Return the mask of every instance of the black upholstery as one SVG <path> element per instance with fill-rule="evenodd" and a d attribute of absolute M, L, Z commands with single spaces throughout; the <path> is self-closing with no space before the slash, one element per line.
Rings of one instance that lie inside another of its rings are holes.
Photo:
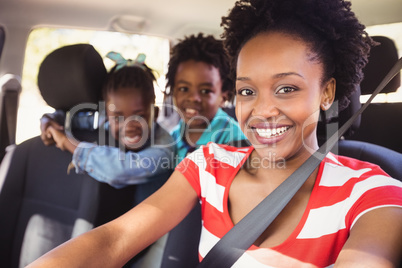
<path fill-rule="evenodd" d="M 402 139 L 402 128 L 399 123 L 402 117 L 402 103 L 371 103 L 344 136 L 332 150 L 334 153 L 351 157 L 376 164 L 393 177 L 402 180 Z M 327 139 L 354 114 L 360 109 L 360 92 L 367 94 L 371 94 L 389 70 L 395 63 L 398 59 L 393 41 L 385 37 L 373 37 L 374 41 L 381 42 L 384 46 L 377 46 L 372 50 L 368 65 L 364 68 L 365 77 L 356 93 L 350 99 L 350 104 L 348 108 L 340 112 L 338 117 L 327 125 L 319 125 L 318 134 L 320 145 Z M 396 90 L 400 85 L 400 78 L 396 76 L 385 89 L 385 92 L 391 92 Z M 336 110 L 336 103 L 334 103 L 335 108 Z"/>
<path fill-rule="evenodd" d="M 41 93 L 48 105 L 58 110 L 62 110 L 66 111 L 78 104 L 87 102 L 92 103 L 97 103 L 101 96 L 101 88 L 106 74 L 106 70 L 101 57 L 96 50 L 92 46 L 85 44 L 77 44 L 68 46 L 55 50 L 46 57 L 39 68 L 38 79 L 38 85 Z"/>
<path fill-rule="evenodd" d="M 363 141 L 383 146 L 402 153 L 402 128 L 401 124 L 402 112 L 402 103 L 374 103 L 369 105 L 362 116 L 360 125 L 357 131 L 347 139 Z M 391 68 L 398 60 L 397 48 L 392 40 L 386 37 L 380 36 L 374 36 L 373 39 L 382 44 L 373 48 L 369 58 L 369 62 L 363 71 L 365 77 L 361 84 L 361 91 L 363 95 L 372 93 Z M 386 93 L 395 92 L 400 86 L 400 73 L 385 87 L 382 93 Z"/>
<path fill-rule="evenodd" d="M 165 249 L 163 254 L 161 268 L 193 267 L 196 267 L 199 262 L 198 255 L 198 248 L 201 232 L 201 206 L 198 202 L 195 207 L 180 224 L 170 231 L 167 239 Z"/>
<path fill-rule="evenodd" d="M 0 193 L 0 262 L 2 267 L 22 267 L 49 250 L 72 237 L 110 220 L 120 215 L 132 207 L 134 187 L 129 187 L 119 190 L 97 181 L 86 175 L 78 175 L 73 171 L 67 174 L 67 169 L 72 157 L 70 153 L 62 151 L 54 146 L 44 146 L 39 136 L 35 137 L 16 146 L 8 166 L 3 162 L 0 169 L 7 168 L 3 186 Z M 57 108 L 67 109 L 82 102 L 98 103 L 100 87 L 106 75 L 106 71 L 100 56 L 91 45 L 80 44 L 60 48 L 46 58 L 42 64 L 39 79 L 40 90 L 47 88 L 41 92 L 45 100 Z M 97 131 L 78 130 L 82 139 L 92 141 L 97 139 Z M 90 76 L 75 73 L 79 70 Z M 45 81 L 50 77 L 53 82 Z M 62 85 L 55 81 L 63 81 Z M 65 94 L 66 89 L 69 93 Z"/>
<path fill-rule="evenodd" d="M 230 107 L 225 107 L 221 109 L 224 111 L 235 120 L 237 121 L 237 118 L 235 112 L 235 106 L 228 106 Z"/>
<path fill-rule="evenodd" d="M 402 181 L 402 154 L 387 148 L 377 145 L 359 141 L 349 140 L 339 140 L 337 148 L 339 154 L 361 160 L 373 163 L 379 166 L 392 177 Z"/>
<path fill-rule="evenodd" d="M 387 37 L 383 36 L 372 36 L 373 40 L 379 43 L 379 45 L 372 48 L 370 53 L 369 62 L 363 70 L 364 74 L 364 78 L 361 84 L 361 95 L 371 94 L 379 84 L 398 59 L 398 52 L 395 44 L 393 40 Z M 382 93 L 388 93 L 395 92 L 399 88 L 400 84 L 400 74 L 397 74 L 390 82 L 382 91 Z"/>
<path fill-rule="evenodd" d="M 374 103 L 369 105 L 362 116 L 359 130 L 354 135 L 350 137 L 350 139 L 362 141 L 383 146 L 398 152 L 402 154 L 402 103 Z"/>

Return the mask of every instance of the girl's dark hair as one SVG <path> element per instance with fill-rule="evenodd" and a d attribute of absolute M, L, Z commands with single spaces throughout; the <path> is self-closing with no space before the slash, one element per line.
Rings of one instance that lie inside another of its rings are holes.
<path fill-rule="evenodd" d="M 140 91 L 146 102 L 151 103 L 155 103 L 155 95 L 154 86 L 153 82 L 157 80 L 156 79 L 153 70 L 148 67 L 145 63 L 141 64 L 127 65 L 121 68 L 117 69 L 117 65 L 112 68 L 109 72 L 106 78 L 106 82 L 103 88 L 103 97 L 105 101 L 107 98 L 107 94 L 117 92 L 122 88 L 131 88 L 129 89 Z"/>
<path fill-rule="evenodd" d="M 221 40 L 217 40 L 212 35 L 204 36 L 201 32 L 197 36 L 193 35 L 186 37 L 182 40 L 171 49 L 171 56 L 169 62 L 167 76 L 166 74 L 167 84 L 165 94 L 167 95 L 171 95 L 173 91 L 176 72 L 180 63 L 191 60 L 202 62 L 212 65 L 218 69 L 219 71 L 222 82 L 222 92 L 230 91 L 229 98 L 231 100 L 233 89 L 233 81 L 229 76 L 230 69 L 228 56 L 224 48 Z"/>
<path fill-rule="evenodd" d="M 375 44 L 365 31 L 364 25 L 360 24 L 351 9 L 351 3 L 343 0 L 239 0 L 226 18 L 222 18 L 224 44 L 231 58 L 231 75 L 234 80 L 236 76 L 236 64 L 238 53 L 246 42 L 261 32 L 281 32 L 295 36 L 306 42 L 310 45 L 310 49 L 315 55 L 314 59 L 323 63 L 324 68 L 323 83 L 332 77 L 336 79 L 336 98 L 339 102 L 339 110 L 346 108 L 349 103 L 349 98 L 356 89 L 363 78 L 362 68 L 366 65 L 371 46 Z"/>

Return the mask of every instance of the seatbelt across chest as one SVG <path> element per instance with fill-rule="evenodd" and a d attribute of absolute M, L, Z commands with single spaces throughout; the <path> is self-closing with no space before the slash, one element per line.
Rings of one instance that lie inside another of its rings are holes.
<path fill-rule="evenodd" d="M 335 133 L 292 174 L 238 223 L 224 236 L 215 245 L 208 253 L 203 260 L 198 266 L 198 268 L 222 268 L 231 267 L 237 260 L 257 239 L 268 227 L 279 214 L 292 198 L 338 141 L 338 140 L 352 124 L 359 115 L 364 111 L 374 98 L 392 79 L 402 69 L 402 58 L 400 58 L 381 82 L 366 103 Z"/>

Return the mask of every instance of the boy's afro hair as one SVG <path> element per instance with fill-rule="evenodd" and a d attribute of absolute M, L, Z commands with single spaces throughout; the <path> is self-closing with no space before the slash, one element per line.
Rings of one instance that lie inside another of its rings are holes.
<path fill-rule="evenodd" d="M 202 62 L 212 65 L 218 69 L 222 80 L 222 92 L 229 91 L 231 94 L 233 90 L 233 81 L 231 80 L 229 75 L 230 71 L 229 58 L 224 48 L 222 41 L 216 39 L 211 35 L 204 36 L 201 32 L 197 35 L 188 36 L 181 40 L 172 48 L 168 67 L 168 71 L 166 76 L 167 82 L 166 90 L 165 94 L 171 95 L 173 91 L 175 78 L 179 64 L 186 61 L 191 60 Z"/>
<path fill-rule="evenodd" d="M 324 75 L 323 80 L 335 77 L 337 88 L 335 97 L 339 102 L 339 110 L 346 108 L 349 103 L 349 98 L 359 85 L 363 77 L 362 69 L 366 65 L 371 46 L 376 45 L 365 31 L 364 25 L 360 24 L 351 9 L 351 3 L 344 0 L 239 0 L 235 5 L 227 17 L 223 17 L 221 25 L 224 29 L 223 37 L 225 41 L 225 46 L 231 58 L 232 68 L 231 74 L 233 79 L 236 75 L 236 62 L 239 51 L 246 42 L 259 33 L 271 31 L 277 31 L 291 34 L 309 43 L 312 51 L 317 52 L 317 56 L 324 66 Z"/>

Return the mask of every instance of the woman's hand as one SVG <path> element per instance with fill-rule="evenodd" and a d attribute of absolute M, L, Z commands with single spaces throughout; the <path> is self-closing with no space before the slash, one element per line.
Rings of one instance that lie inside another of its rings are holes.
<path fill-rule="evenodd" d="M 402 244 L 402 209 L 394 207 L 385 207 L 383 208 L 378 208 L 366 213 L 359 218 L 351 229 L 350 236 L 341 251 L 335 264 L 335 267 L 384 267 L 397 267 L 401 260 Z"/>

